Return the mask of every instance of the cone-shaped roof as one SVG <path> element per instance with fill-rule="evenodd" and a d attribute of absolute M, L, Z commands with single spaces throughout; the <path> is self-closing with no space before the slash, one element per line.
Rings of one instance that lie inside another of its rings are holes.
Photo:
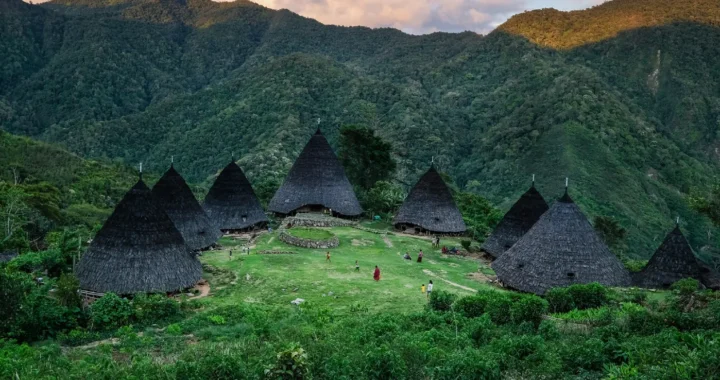
<path fill-rule="evenodd" d="M 211 221 L 222 230 L 242 230 L 268 221 L 260 203 L 249 181 L 239 166 L 233 160 L 222 171 L 215 181 L 205 199 L 203 207 Z"/>
<path fill-rule="evenodd" d="M 439 233 L 461 233 L 466 231 L 466 226 L 449 189 L 435 167 L 431 167 L 420 179 L 410 192 L 394 219 L 394 224 L 409 224 L 421 227 L 426 230 Z"/>
<path fill-rule="evenodd" d="M 171 164 L 171 166 L 152 189 L 152 193 L 180 232 L 189 248 L 193 250 L 200 250 L 211 246 L 222 236 L 222 232 L 210 220 L 198 202 L 184 179 Z"/>
<path fill-rule="evenodd" d="M 345 216 L 359 216 L 363 211 L 341 164 L 326 139 L 318 129 L 307 144 L 293 165 L 287 177 L 270 202 L 269 210 L 277 213 L 288 214 L 297 209 L 307 205 L 321 205 Z"/>
<path fill-rule="evenodd" d="M 500 281 L 509 287 L 522 291 L 541 294 L 554 287 L 563 287 L 575 284 L 596 282 L 609 286 L 626 286 L 630 284 L 630 277 L 623 265 L 595 232 L 592 226 L 579 208 L 567 194 L 554 204 L 520 240 L 496 260 L 492 265 Z"/>
<path fill-rule="evenodd" d="M 482 245 L 481 249 L 496 258 L 503 254 L 506 250 L 512 247 L 521 237 L 527 233 L 530 229 L 549 208 L 545 200 L 537 190 L 534 185 L 521 196 L 519 200 L 515 203 L 505 215 L 493 232 Z"/>
<path fill-rule="evenodd" d="M 144 292 L 166 292 L 179 290 L 195 285 L 202 275 L 202 268 L 194 253 L 187 247 L 181 235 L 170 218 L 158 203 L 147 186 L 140 179 L 126 194 L 94 239 L 87 251 L 80 260 L 76 273 L 82 289 L 101 293 L 112 292 L 119 294 L 128 294 Z"/>
<path fill-rule="evenodd" d="M 687 278 L 693 278 L 698 280 L 707 286 L 713 288 L 716 284 L 711 279 L 715 277 L 711 272 L 708 267 L 698 261 L 690 245 L 677 225 L 674 230 L 668 234 L 662 243 L 643 270 L 634 276 L 634 281 L 637 286 L 652 288 L 668 288 L 675 282 Z"/>

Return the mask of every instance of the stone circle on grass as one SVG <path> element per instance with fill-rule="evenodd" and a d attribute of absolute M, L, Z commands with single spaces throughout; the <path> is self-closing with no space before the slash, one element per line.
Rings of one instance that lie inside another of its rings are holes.
<path fill-rule="evenodd" d="M 288 244 L 304 248 L 315 249 L 327 249 L 339 246 L 339 238 L 327 230 L 318 229 L 300 228 L 294 228 L 292 229 L 283 229 L 279 231 L 279 239 Z"/>

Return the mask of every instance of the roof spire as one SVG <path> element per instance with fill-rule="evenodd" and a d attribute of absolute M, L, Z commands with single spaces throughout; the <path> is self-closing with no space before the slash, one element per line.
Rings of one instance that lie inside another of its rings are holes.
<path fill-rule="evenodd" d="M 679 215 L 676 219 L 676 227 L 679 227 L 679 222 L 680 218 Z"/>
<path fill-rule="evenodd" d="M 139 164 L 139 180 L 142 181 L 143 168 L 143 164 L 141 161 Z"/>
<path fill-rule="evenodd" d="M 535 174 L 532 174 L 532 187 L 536 186 L 535 185 Z"/>
<path fill-rule="evenodd" d="M 314 134 L 318 135 L 321 134 L 320 126 L 321 120 L 319 117 L 317 120 L 317 126 L 316 133 Z"/>
<path fill-rule="evenodd" d="M 231 162 L 232 162 L 236 161 L 234 159 L 234 152 L 231 152 Z"/>
<path fill-rule="evenodd" d="M 174 157 L 175 156 L 171 155 L 171 169 L 174 165 Z"/>

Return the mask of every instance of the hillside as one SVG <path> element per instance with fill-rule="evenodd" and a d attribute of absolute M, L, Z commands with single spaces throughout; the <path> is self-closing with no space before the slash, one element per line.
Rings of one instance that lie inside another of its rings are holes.
<path fill-rule="evenodd" d="M 470 33 L 411 36 L 395 30 L 327 26 L 287 11 L 274 11 L 246 1 L 215 3 L 208 0 L 58 0 L 38 7 L 7 0 L 0 15 L 0 53 L 0 66 L 5 68 L 0 87 L 0 125 L 3 129 L 58 143 L 83 156 L 148 162 L 151 169 L 162 170 L 171 154 L 188 168 L 183 173 L 196 183 L 208 179 L 235 153 L 253 181 L 283 176 L 316 126 L 317 118 L 332 144 L 337 140 L 339 124 L 360 124 L 372 127 L 392 145 L 399 164 L 398 182 L 411 185 L 426 168 L 432 155 L 462 188 L 477 192 L 506 207 L 525 190 L 530 174 L 537 174 L 540 189 L 549 200 L 561 195 L 563 179 L 570 175 L 573 193 L 588 214 L 614 216 L 629 232 L 629 255 L 647 258 L 678 215 L 682 216 L 694 246 L 716 245 L 716 234 L 707 221 L 688 210 L 684 197 L 691 191 L 707 189 L 720 170 L 717 161 L 720 114 L 719 8 L 715 1 L 616 0 L 590 10 L 567 13 L 545 10 L 520 14 L 487 36 Z"/>

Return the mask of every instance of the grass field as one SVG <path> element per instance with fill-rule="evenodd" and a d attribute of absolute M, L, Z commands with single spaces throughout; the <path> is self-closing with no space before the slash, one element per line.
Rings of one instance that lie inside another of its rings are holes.
<path fill-rule="evenodd" d="M 289 234 L 299 238 L 314 240 L 327 240 L 333 237 L 332 233 L 324 229 L 314 228 L 293 228 L 287 231 Z"/>
<path fill-rule="evenodd" d="M 326 250 L 303 249 L 285 244 L 278 239 L 276 232 L 265 234 L 259 237 L 249 256 L 234 254 L 231 261 L 226 249 L 204 253 L 202 260 L 206 263 L 233 271 L 237 276 L 236 284 L 220 289 L 213 289 L 213 303 L 226 304 L 246 302 L 270 305 L 290 305 L 291 301 L 300 298 L 312 303 L 330 307 L 337 311 L 348 310 L 352 307 L 366 308 L 371 311 L 383 310 L 405 312 L 420 310 L 427 302 L 420 290 L 421 285 L 433 280 L 436 289 L 442 289 L 466 295 L 480 289 L 497 289 L 468 275 L 476 272 L 492 274 L 492 270 L 476 259 L 441 255 L 440 250 L 432 249 L 430 241 L 425 239 L 395 235 L 379 235 L 347 227 L 327 229 L 340 238 L 340 246 L 331 250 L 331 262 L 326 261 Z M 292 251 L 296 255 L 265 255 L 252 253 L 261 250 Z M 459 238 L 443 239 L 441 244 L 449 246 L 459 246 Z M 376 264 L 381 270 L 381 281 L 373 281 L 372 274 Z M 423 263 L 416 263 L 417 253 L 422 249 L 424 253 Z M 409 252 L 414 260 L 409 261 L 402 258 L 404 252 Z M 360 264 L 360 272 L 355 271 L 355 260 Z"/>

